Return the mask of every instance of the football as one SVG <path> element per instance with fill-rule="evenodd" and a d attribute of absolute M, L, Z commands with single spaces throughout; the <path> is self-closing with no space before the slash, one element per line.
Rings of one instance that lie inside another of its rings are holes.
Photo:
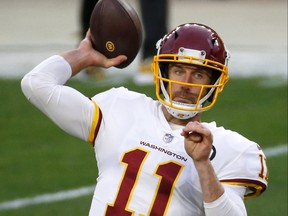
<path fill-rule="evenodd" d="M 95 6 L 91 15 L 90 20 L 90 26 L 91 38 L 94 49 L 105 55 L 107 58 L 111 58 L 115 57 L 119 55 L 127 55 L 127 60 L 116 66 L 118 68 L 124 68 L 128 66 L 135 58 L 138 53 L 142 43 L 142 25 L 140 20 L 136 12 L 133 7 L 128 4 L 125 0 L 100 0 Z"/>

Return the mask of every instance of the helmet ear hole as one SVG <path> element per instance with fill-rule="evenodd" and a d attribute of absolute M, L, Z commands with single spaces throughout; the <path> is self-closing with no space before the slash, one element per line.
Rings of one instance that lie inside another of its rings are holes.
<path fill-rule="evenodd" d="M 213 85 L 215 84 L 221 75 L 221 72 L 213 69 L 211 69 L 212 78 L 211 79 L 211 83 L 209 84 Z M 213 100 L 214 94 L 215 96 L 215 90 L 217 89 L 214 89 L 214 91 L 211 95 L 207 100 L 207 101 L 211 103 Z M 210 90 L 211 89 L 208 89 L 208 93 Z"/>
<path fill-rule="evenodd" d="M 216 70 L 213 70 L 212 68 L 212 75 L 211 84 L 214 84 L 219 78 L 221 74 L 221 72 Z"/>
<path fill-rule="evenodd" d="M 162 78 L 168 79 L 168 69 L 169 63 L 165 62 L 160 64 L 159 63 L 159 67 Z M 163 80 L 164 87 L 167 88 L 168 82 L 164 82 Z M 161 92 L 162 94 L 162 91 Z"/>
<path fill-rule="evenodd" d="M 163 63 L 159 64 L 160 71 L 163 78 L 168 78 L 168 63 Z"/>

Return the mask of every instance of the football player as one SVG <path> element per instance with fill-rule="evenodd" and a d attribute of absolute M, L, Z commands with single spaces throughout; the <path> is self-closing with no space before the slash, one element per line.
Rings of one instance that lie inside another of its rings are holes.
<path fill-rule="evenodd" d="M 78 48 L 47 58 L 24 77 L 21 83 L 23 92 L 30 102 L 38 108 L 61 128 L 72 135 L 91 143 L 94 147 L 98 169 L 98 177 L 89 215 L 120 216 L 124 215 L 179 216 L 239 216 L 247 215 L 244 198 L 259 196 L 266 189 L 268 173 L 264 155 L 259 145 L 236 132 L 217 126 L 215 122 L 201 122 L 202 112 L 209 110 L 215 103 L 219 94 L 223 89 L 228 80 L 228 66 L 229 54 L 222 40 L 214 30 L 207 26 L 195 23 L 187 23 L 179 26 L 158 41 L 157 46 L 158 51 L 152 65 L 156 87 L 156 100 L 123 87 L 113 88 L 89 98 L 64 83 L 87 66 L 100 66 L 106 68 L 119 64 L 127 59 L 124 55 L 109 59 L 92 48 L 89 31 Z"/>

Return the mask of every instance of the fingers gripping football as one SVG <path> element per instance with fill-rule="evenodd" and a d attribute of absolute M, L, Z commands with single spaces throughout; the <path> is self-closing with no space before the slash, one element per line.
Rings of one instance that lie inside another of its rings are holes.
<path fill-rule="evenodd" d="M 95 6 L 91 15 L 90 20 L 90 27 L 92 43 L 94 48 L 108 58 L 113 58 L 119 55 L 124 55 L 128 58 L 120 64 L 114 67 L 120 68 L 124 68 L 128 66 L 135 58 L 141 46 L 142 42 L 142 25 L 140 19 L 137 14 L 133 7 L 128 4 L 125 0 L 100 0 Z"/>
<path fill-rule="evenodd" d="M 212 132 L 200 123 L 198 122 L 189 122 L 183 129 L 182 133 L 181 134 L 185 139 L 184 141 L 185 149 L 187 153 L 193 160 L 199 162 L 197 161 L 209 160 L 209 156 L 212 148 L 213 140 Z"/>
<path fill-rule="evenodd" d="M 85 67 L 88 66 L 94 66 L 106 68 L 110 68 L 109 67 L 118 65 L 125 61 L 127 58 L 126 56 L 122 55 L 117 56 L 113 58 L 108 58 L 98 51 L 93 48 L 92 45 L 91 39 L 91 35 L 90 31 L 88 31 L 85 38 L 80 42 L 79 49 L 77 49 L 83 53 L 84 53 L 85 59 Z"/>

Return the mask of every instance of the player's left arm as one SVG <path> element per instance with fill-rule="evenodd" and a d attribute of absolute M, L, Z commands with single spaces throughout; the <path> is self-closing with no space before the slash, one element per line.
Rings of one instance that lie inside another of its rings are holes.
<path fill-rule="evenodd" d="M 243 216 L 247 215 L 243 200 L 244 195 L 245 191 L 245 187 L 240 187 L 241 191 L 237 191 L 238 189 L 240 190 L 237 186 L 234 186 L 233 190 L 229 190 L 229 188 L 222 185 L 217 176 L 209 158 L 210 153 L 212 148 L 213 138 L 211 131 L 200 123 L 198 122 L 189 122 L 184 128 L 182 134 L 185 139 L 185 149 L 187 153 L 193 160 L 196 169 L 198 173 L 199 178 L 202 191 L 205 210 L 206 216 Z M 201 136 L 201 139 L 198 137 Z"/>
<path fill-rule="evenodd" d="M 225 191 L 224 195 L 215 201 L 210 203 L 204 203 L 205 209 L 207 211 L 207 215 L 211 216 L 217 215 L 221 212 L 226 213 L 223 215 L 247 215 L 245 206 L 243 202 L 244 198 L 254 197 L 259 195 L 266 190 L 268 178 L 268 171 L 266 163 L 266 158 L 264 154 L 259 145 L 246 139 L 240 139 L 242 140 L 239 144 L 244 147 L 238 154 L 238 157 L 234 157 L 227 165 L 226 170 L 226 174 L 221 177 L 220 181 Z M 222 208 L 226 208 L 225 212 Z"/>
<path fill-rule="evenodd" d="M 224 191 L 223 195 L 216 200 L 212 202 L 208 203 L 204 202 L 205 214 L 207 216 L 220 216 L 218 215 L 225 216 L 247 216 L 247 213 L 245 205 L 243 201 L 245 192 L 246 191 L 246 187 L 242 186 L 230 185 L 223 185 Z"/>
<path fill-rule="evenodd" d="M 205 214 L 207 216 L 245 216 L 247 215 L 245 206 L 243 200 L 246 189 L 246 186 L 230 185 L 223 185 L 219 180 L 210 161 L 209 161 L 198 163 L 196 166 L 200 180 L 201 187 L 203 195 Z"/>

